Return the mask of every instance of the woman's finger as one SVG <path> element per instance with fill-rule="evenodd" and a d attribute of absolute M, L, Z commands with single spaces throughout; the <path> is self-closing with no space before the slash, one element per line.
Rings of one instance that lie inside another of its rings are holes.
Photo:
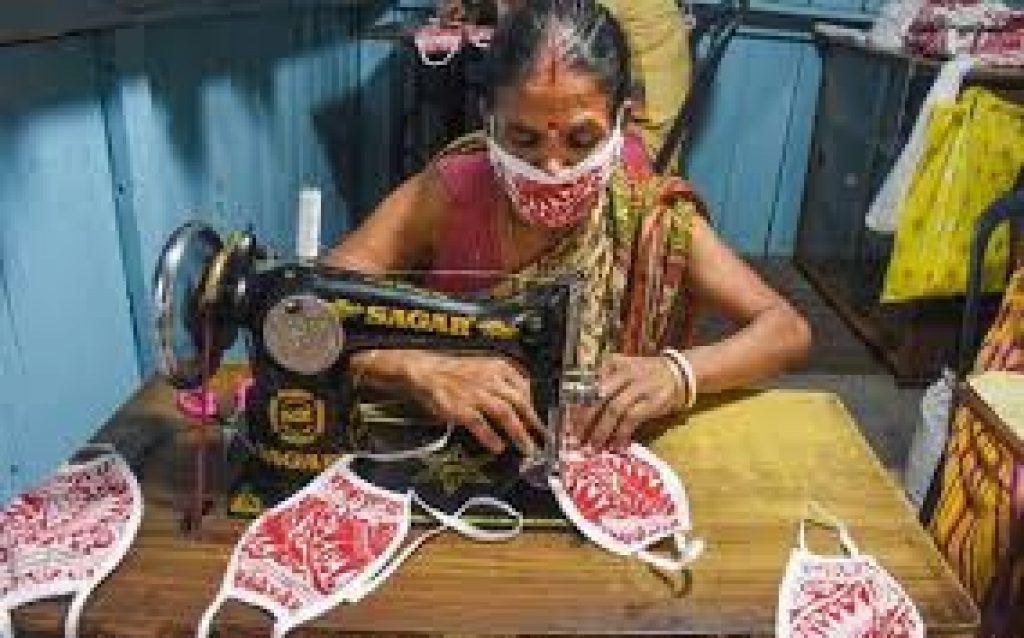
<path fill-rule="evenodd" d="M 608 398 L 598 412 L 597 418 L 586 440 L 589 445 L 598 449 L 606 447 L 612 435 L 618 427 L 621 420 L 626 417 L 634 404 L 643 398 L 643 390 L 636 384 L 627 384 L 618 393 Z"/>
<path fill-rule="evenodd" d="M 485 417 L 477 410 L 468 408 L 456 412 L 453 416 L 457 424 L 470 431 L 476 440 L 492 453 L 499 454 L 503 452 L 505 447 L 505 441 L 492 428 Z"/>
<path fill-rule="evenodd" d="M 530 436 L 526 427 L 516 411 L 510 403 L 495 395 L 484 391 L 478 399 L 479 409 L 491 422 L 507 434 L 525 456 L 530 456 L 536 453 L 536 444 Z"/>

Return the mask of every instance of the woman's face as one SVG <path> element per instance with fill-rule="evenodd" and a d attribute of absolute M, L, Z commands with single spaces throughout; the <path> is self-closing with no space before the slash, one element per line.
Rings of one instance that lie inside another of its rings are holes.
<path fill-rule="evenodd" d="M 542 59 L 531 74 L 517 85 L 498 89 L 492 113 L 496 140 L 505 150 L 538 168 L 552 173 L 579 163 L 610 135 L 615 124 L 610 115 L 610 99 L 593 75 L 568 68 L 559 61 L 546 62 Z"/>

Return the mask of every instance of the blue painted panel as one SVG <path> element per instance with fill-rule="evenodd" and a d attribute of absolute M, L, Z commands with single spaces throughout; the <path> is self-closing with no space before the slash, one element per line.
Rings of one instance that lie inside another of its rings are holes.
<path fill-rule="evenodd" d="M 818 51 L 811 45 L 804 45 L 800 50 L 785 141 L 783 158 L 780 168 L 771 228 L 765 253 L 772 255 L 792 255 L 795 246 L 796 230 L 803 200 L 803 195 L 822 71 L 822 62 Z"/>
<path fill-rule="evenodd" d="M 91 45 L 87 39 L 69 37 L 56 43 L 0 49 L 0 77 L 4 77 L 4 98 L 0 103 L 0 236 L 11 321 L 14 327 L 23 377 L 16 394 L 20 449 L 16 461 L 22 470 L 14 479 L 15 490 L 40 477 L 90 435 L 138 383 L 137 360 L 131 337 L 131 323 L 111 193 L 111 180 L 103 120 L 97 97 Z"/>
<path fill-rule="evenodd" d="M 306 183 L 321 187 L 324 195 L 323 245 L 332 244 L 349 225 L 354 202 L 362 201 L 362 181 L 353 178 L 360 166 L 360 148 L 381 147 L 380 140 L 360 137 L 374 128 L 356 114 L 361 113 L 357 67 L 359 43 L 353 39 L 358 14 L 350 10 L 316 9 L 119 30 L 105 37 L 106 64 L 112 76 L 108 82 L 108 125 L 116 144 L 114 177 L 123 190 L 118 209 L 136 246 L 128 277 L 134 297 L 143 305 L 136 318 L 145 371 L 152 370 L 150 278 L 157 255 L 170 232 L 186 219 L 201 218 L 222 230 L 252 226 L 258 236 L 285 253 L 292 252 L 294 241 L 294 207 L 299 188 Z"/>
<path fill-rule="evenodd" d="M 688 164 L 688 175 L 708 202 L 716 228 L 728 243 L 743 254 L 790 254 L 802 187 L 802 173 L 813 123 L 810 115 L 818 79 L 814 70 L 818 64 L 813 46 L 798 34 L 743 31 L 731 42 L 719 68 Z"/>
<path fill-rule="evenodd" d="M 16 463 L 19 448 L 18 441 L 21 421 L 16 417 L 17 399 L 22 384 L 21 363 L 14 326 L 11 315 L 3 263 L 3 253 L 0 251 L 0 506 L 14 496 L 13 477 L 18 470 Z M 0 235 L 4 228 L 0 224 Z"/>

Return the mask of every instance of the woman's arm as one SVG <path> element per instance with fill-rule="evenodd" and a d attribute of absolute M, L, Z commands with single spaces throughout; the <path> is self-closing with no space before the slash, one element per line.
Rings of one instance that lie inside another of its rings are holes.
<path fill-rule="evenodd" d="M 742 326 L 737 332 L 717 343 L 691 348 L 685 354 L 693 369 L 698 393 L 711 393 L 751 384 L 776 374 L 804 357 L 810 345 L 811 335 L 806 321 L 777 293 L 765 284 L 756 273 L 723 244 L 703 219 L 695 216 L 688 274 L 693 290 L 702 302 L 707 302 Z M 673 372 L 671 363 L 663 356 L 639 357 L 611 355 L 600 370 L 600 405 L 584 426 L 583 437 L 590 446 L 625 445 L 642 424 L 679 410 L 687 401 L 687 392 Z"/>
<path fill-rule="evenodd" d="M 542 426 L 533 409 L 529 383 L 519 369 L 501 357 L 461 356 L 436 351 L 382 349 L 356 353 L 350 363 L 352 378 L 376 389 L 412 397 L 441 421 L 455 423 L 469 430 L 488 449 L 498 452 L 506 446 L 500 431 L 528 455 L 536 450 L 530 431 L 542 431 Z M 413 176 L 389 195 L 359 228 L 349 234 L 323 257 L 323 264 L 373 274 L 429 268 L 447 204 L 447 195 L 436 172 L 429 168 L 424 172 Z"/>
<path fill-rule="evenodd" d="M 422 268 L 429 263 L 443 214 L 444 200 L 443 188 L 432 168 L 409 178 L 389 195 L 358 228 L 343 237 L 341 242 L 329 250 L 322 258 L 323 264 L 373 274 Z"/>
<path fill-rule="evenodd" d="M 691 348 L 685 353 L 695 370 L 698 392 L 712 393 L 727 389 L 746 386 L 777 374 L 805 357 L 811 343 L 811 331 L 805 319 L 779 294 L 764 283 L 750 267 L 725 246 L 703 219 L 695 216 L 692 237 L 692 251 L 689 276 L 697 296 L 733 319 L 741 328 L 729 337 L 717 343 Z"/>

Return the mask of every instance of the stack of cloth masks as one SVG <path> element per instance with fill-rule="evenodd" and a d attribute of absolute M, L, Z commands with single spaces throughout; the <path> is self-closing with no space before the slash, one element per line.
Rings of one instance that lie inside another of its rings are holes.
<path fill-rule="evenodd" d="M 980 65 L 1003 66 L 1024 66 L 1024 9 L 1012 9 L 1000 2 L 981 2 L 977 0 L 931 0 L 923 5 L 910 25 L 904 40 L 908 49 L 924 55 L 944 58 L 964 54 L 971 55 Z"/>

